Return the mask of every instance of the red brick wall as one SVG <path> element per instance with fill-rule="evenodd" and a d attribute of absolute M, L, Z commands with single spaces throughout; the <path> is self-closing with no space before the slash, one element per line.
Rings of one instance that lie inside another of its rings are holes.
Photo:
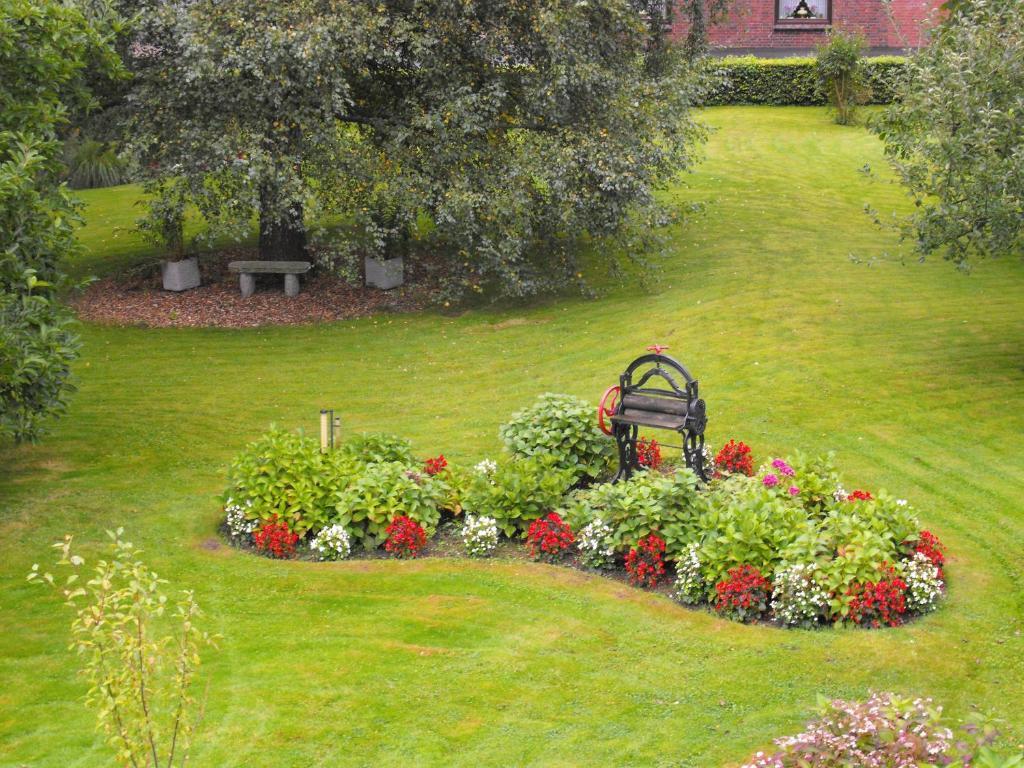
<path fill-rule="evenodd" d="M 933 12 L 944 0 L 891 0 L 891 16 L 881 0 L 832 0 L 832 24 L 837 27 L 864 32 L 872 48 L 900 48 L 921 46 L 927 24 Z M 815 28 L 776 25 L 776 0 L 733 0 L 729 17 L 711 29 L 708 39 L 714 48 L 753 48 L 808 49 L 818 45 L 825 35 L 822 26 Z M 680 37 L 686 34 L 687 24 L 678 22 L 673 32 Z"/>

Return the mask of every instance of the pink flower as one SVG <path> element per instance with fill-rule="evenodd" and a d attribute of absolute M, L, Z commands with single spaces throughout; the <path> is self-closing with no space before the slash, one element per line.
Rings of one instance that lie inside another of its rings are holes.
<path fill-rule="evenodd" d="M 770 488 L 775 486 L 778 484 L 779 480 L 777 476 L 773 474 L 767 474 L 762 481 L 764 486 Z"/>
<path fill-rule="evenodd" d="M 795 473 L 793 469 L 782 459 L 774 459 L 771 465 L 783 475 L 789 477 L 793 476 Z"/>
<path fill-rule="evenodd" d="M 791 496 L 795 496 L 799 494 L 800 493 L 800 489 L 796 486 L 790 486 L 790 488 L 788 489 Z"/>

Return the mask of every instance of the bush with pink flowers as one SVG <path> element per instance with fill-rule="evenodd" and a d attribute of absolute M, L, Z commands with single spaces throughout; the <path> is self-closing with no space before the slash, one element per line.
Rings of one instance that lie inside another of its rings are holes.
<path fill-rule="evenodd" d="M 1000 753 L 990 748 L 996 734 L 993 729 L 968 722 L 957 730 L 930 699 L 908 698 L 889 693 L 875 693 L 867 701 L 853 702 L 837 699 L 823 702 L 819 718 L 809 723 L 801 734 L 776 739 L 776 751 L 757 753 L 741 768 L 928 768 L 932 766 L 1009 768 L 1022 765 L 1024 759 L 1019 752 Z"/>

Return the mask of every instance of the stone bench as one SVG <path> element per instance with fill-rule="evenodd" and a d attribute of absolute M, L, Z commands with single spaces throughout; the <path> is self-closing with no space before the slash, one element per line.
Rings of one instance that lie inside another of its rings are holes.
<path fill-rule="evenodd" d="M 284 274 L 284 291 L 287 296 L 292 297 L 297 296 L 300 291 L 300 287 L 298 275 L 304 274 L 310 270 L 312 263 L 304 261 L 278 261 L 253 260 L 249 261 L 231 261 L 228 266 L 229 270 L 240 275 L 240 290 L 243 298 L 249 298 L 255 291 L 255 275 L 260 274 Z"/>

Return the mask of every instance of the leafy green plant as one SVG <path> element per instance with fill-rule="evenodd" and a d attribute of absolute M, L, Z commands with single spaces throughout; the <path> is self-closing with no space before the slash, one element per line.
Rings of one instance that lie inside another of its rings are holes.
<path fill-rule="evenodd" d="M 377 547 L 387 539 L 386 527 L 397 517 L 404 516 L 421 525 L 431 535 L 440 521 L 440 508 L 449 494 L 446 485 L 441 477 L 433 477 L 403 462 L 383 461 L 358 466 L 357 472 L 331 491 L 328 503 L 331 509 L 329 516 L 331 522 L 343 525 L 354 539 L 368 549 Z"/>
<path fill-rule="evenodd" d="M 670 559 L 679 557 L 690 543 L 700 537 L 699 523 L 702 505 L 697 489 L 697 478 L 691 470 L 682 467 L 671 474 L 652 472 L 637 473 L 631 479 L 617 483 L 604 483 L 576 493 L 566 508 L 565 515 L 575 530 L 580 530 L 597 518 L 605 522 L 612 530 L 608 540 L 616 551 L 624 552 L 652 533 L 657 533 L 666 543 L 666 554 Z"/>
<path fill-rule="evenodd" d="M 569 395 L 547 393 L 540 396 L 533 405 L 514 414 L 508 422 L 499 428 L 499 435 L 508 450 L 515 456 L 526 457 L 541 455 L 551 457 L 560 468 L 571 470 L 575 479 L 596 479 L 608 471 L 613 455 L 613 442 L 598 429 L 593 407 L 582 399 Z"/>
<path fill-rule="evenodd" d="M 80 581 L 86 560 L 73 552 L 71 536 L 53 546 L 61 551 L 57 565 L 73 571 L 60 585 L 53 575 L 34 564 L 28 578 L 32 582 L 44 582 L 56 587 L 77 616 L 72 623 L 72 646 L 82 663 L 80 673 L 90 686 L 85 701 L 96 710 L 99 724 L 120 765 L 136 768 L 160 768 L 186 765 L 199 714 L 191 691 L 200 663 L 200 649 L 214 641 L 195 624 L 201 613 L 191 591 L 184 591 L 179 601 L 171 603 L 161 588 L 165 583 L 140 558 L 140 551 L 122 538 L 123 529 L 107 533 L 111 540 L 111 556 L 96 563 L 91 579 Z"/>
<path fill-rule="evenodd" d="M 476 473 L 470 480 L 462 503 L 467 513 L 493 518 L 507 537 L 524 534 L 530 523 L 557 508 L 563 500 L 566 490 L 573 478 L 572 472 L 558 467 L 552 460 L 541 457 L 532 457 L 500 462 L 495 470 L 488 474 Z"/>
<path fill-rule="evenodd" d="M 369 464 L 391 462 L 399 462 L 411 465 L 415 464 L 411 443 L 406 439 L 393 435 L 382 433 L 367 433 L 354 436 L 345 441 L 340 448 L 341 453 L 355 461 L 364 464 Z"/>
<path fill-rule="evenodd" d="M 275 517 L 301 536 L 310 530 L 319 530 L 331 520 L 334 507 L 333 496 L 347 486 L 359 469 L 358 465 L 342 452 L 322 453 L 317 442 L 310 438 L 273 427 L 269 432 L 251 444 L 233 460 L 228 471 L 229 487 L 224 496 L 239 504 L 247 504 L 248 516 L 265 521 Z"/>
<path fill-rule="evenodd" d="M 750 486 L 748 492 L 734 495 L 727 505 L 719 506 L 712 503 L 699 522 L 703 535 L 699 557 L 706 582 L 716 584 L 727 579 L 729 570 L 744 565 L 753 566 L 770 581 L 776 569 L 783 561 L 783 553 L 802 537 L 812 535 L 813 526 L 801 509 L 763 490 Z"/>
<path fill-rule="evenodd" d="M 870 90 L 865 78 L 862 63 L 867 44 L 864 34 L 830 29 L 825 43 L 818 47 L 816 61 L 819 82 L 835 112 L 835 121 L 843 126 L 853 122 L 857 107 L 867 102 L 870 97 Z"/>
<path fill-rule="evenodd" d="M 108 142 L 87 138 L 83 140 L 72 139 L 67 142 L 65 150 L 68 184 L 72 189 L 88 189 L 112 186 L 125 183 L 128 179 L 127 164 L 117 153 L 116 148 Z"/>

